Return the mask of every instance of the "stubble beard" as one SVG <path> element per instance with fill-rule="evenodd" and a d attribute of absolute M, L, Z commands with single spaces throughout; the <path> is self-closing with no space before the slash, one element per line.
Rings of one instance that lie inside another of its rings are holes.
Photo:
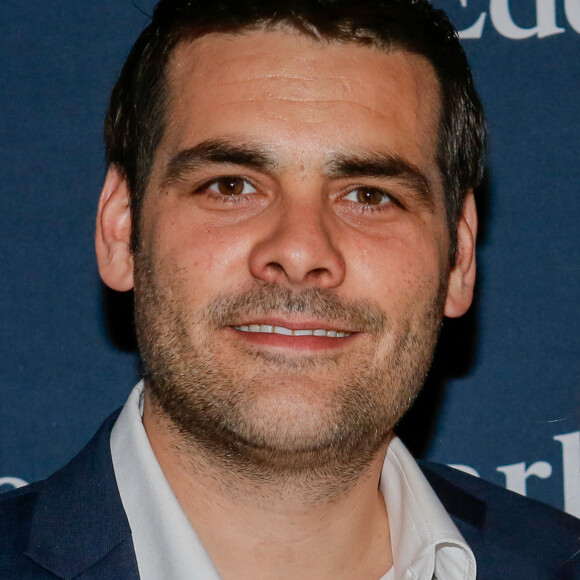
<path fill-rule="evenodd" d="M 178 274 L 160 276 L 153 271 L 152 260 L 141 254 L 136 257 L 135 314 L 138 342 L 143 361 L 147 393 L 162 419 L 176 436 L 175 446 L 196 461 L 195 456 L 218 469 L 260 483 L 280 483 L 311 490 L 317 488 L 327 498 L 352 486 L 385 447 L 397 422 L 411 405 L 420 390 L 430 365 L 441 324 L 447 277 L 442 276 L 436 296 L 423 297 L 408 316 L 396 323 L 375 305 L 365 300 L 348 301 L 338 298 L 334 292 L 312 288 L 294 292 L 279 284 L 258 283 L 239 292 L 213 296 L 204 311 L 191 314 L 178 291 L 169 292 L 161 280 L 176 281 Z M 299 313 L 327 321 L 339 328 L 358 328 L 373 339 L 345 352 L 290 358 L 243 344 L 225 344 L 240 358 L 220 357 L 220 338 L 223 329 L 240 321 L 270 315 L 285 316 Z M 318 481 L 333 482 L 321 490 Z"/>

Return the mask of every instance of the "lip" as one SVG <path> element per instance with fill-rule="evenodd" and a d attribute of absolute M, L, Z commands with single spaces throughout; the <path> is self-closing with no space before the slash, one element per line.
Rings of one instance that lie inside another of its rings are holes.
<path fill-rule="evenodd" d="M 227 328 L 229 332 L 234 334 L 236 338 L 252 345 L 300 353 L 309 353 L 325 351 L 335 351 L 343 349 L 359 334 L 327 322 L 308 319 L 289 319 L 267 317 L 263 318 L 249 319 L 239 324 L 232 325 Z M 303 336 L 287 335 L 263 332 L 247 332 L 234 327 L 249 326 L 252 325 L 283 327 L 293 331 L 306 329 L 342 332 L 349 333 L 343 337 L 334 337 L 309 335 Z"/>
<path fill-rule="evenodd" d="M 356 330 L 331 324 L 324 321 L 309 319 L 292 318 L 292 320 L 274 317 L 265 317 L 263 318 L 254 318 L 246 320 L 230 325 L 232 327 L 247 326 L 254 325 L 275 326 L 287 328 L 291 330 L 313 329 L 327 330 L 325 331 L 333 330 L 339 332 L 345 332 L 351 334 L 356 333 Z"/>

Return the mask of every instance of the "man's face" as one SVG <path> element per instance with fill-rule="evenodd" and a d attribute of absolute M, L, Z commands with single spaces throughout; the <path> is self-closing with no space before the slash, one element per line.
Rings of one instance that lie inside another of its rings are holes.
<path fill-rule="evenodd" d="M 136 257 L 135 288 L 139 343 L 148 372 L 148 394 L 187 436 L 217 451 L 256 463 L 319 466 L 333 461 L 343 465 L 356 457 L 365 463 L 385 444 L 394 425 L 419 390 L 429 366 L 446 300 L 448 240 L 442 186 L 435 155 L 440 101 L 437 82 L 431 66 L 421 57 L 396 50 L 389 54 L 353 44 L 320 43 L 296 34 L 257 31 L 241 35 L 212 35 L 178 47 L 169 66 L 168 126 L 156 157 L 142 212 L 141 248 Z"/>

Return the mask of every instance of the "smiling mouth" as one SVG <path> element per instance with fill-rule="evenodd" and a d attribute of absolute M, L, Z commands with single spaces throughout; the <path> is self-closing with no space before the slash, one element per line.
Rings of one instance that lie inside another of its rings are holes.
<path fill-rule="evenodd" d="M 235 329 L 243 332 L 267 334 L 276 334 L 286 336 L 309 336 L 335 338 L 344 338 L 350 336 L 352 333 L 344 331 L 317 329 L 290 329 L 282 326 L 264 325 L 252 324 L 250 325 L 234 326 Z"/>

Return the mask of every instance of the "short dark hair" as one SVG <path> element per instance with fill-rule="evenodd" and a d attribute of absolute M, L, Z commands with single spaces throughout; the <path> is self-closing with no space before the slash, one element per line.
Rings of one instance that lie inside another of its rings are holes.
<path fill-rule="evenodd" d="M 234 33 L 256 29 L 287 27 L 321 41 L 349 42 L 377 47 L 383 50 L 402 49 L 425 57 L 432 65 L 439 80 L 442 102 L 437 151 L 437 160 L 445 192 L 446 211 L 451 240 L 450 256 L 454 258 L 456 247 L 456 229 L 466 192 L 481 183 L 485 145 L 485 123 L 482 107 L 474 85 L 469 65 L 454 28 L 443 11 L 434 8 L 428 0 L 161 0 L 156 6 L 151 22 L 138 38 L 129 55 L 113 90 L 105 122 L 106 162 L 122 171 L 130 189 L 133 224 L 132 247 L 135 252 L 139 244 L 140 211 L 157 149 L 165 129 L 168 86 L 166 72 L 168 60 L 178 43 L 192 40 L 211 33 Z"/>

